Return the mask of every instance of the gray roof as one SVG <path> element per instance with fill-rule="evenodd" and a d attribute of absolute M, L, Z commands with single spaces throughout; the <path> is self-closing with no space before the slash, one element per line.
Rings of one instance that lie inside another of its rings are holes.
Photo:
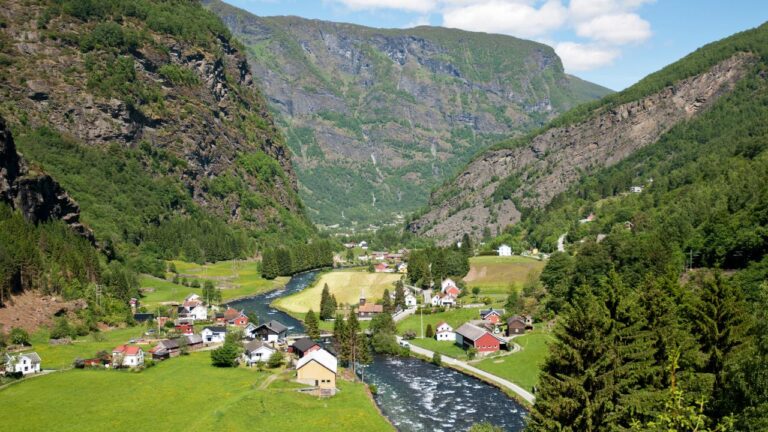
<path fill-rule="evenodd" d="M 304 352 L 311 348 L 312 347 L 320 344 L 318 344 L 309 338 L 302 338 L 295 341 L 292 346 L 300 351 Z"/>
<path fill-rule="evenodd" d="M 30 352 L 26 353 L 22 353 L 16 355 L 6 354 L 6 361 L 8 361 L 13 358 L 16 357 L 26 357 L 30 359 L 32 363 L 33 364 L 37 364 L 41 363 L 41 359 L 39 355 L 35 352 Z"/>
<path fill-rule="evenodd" d="M 489 314 L 493 312 L 495 312 L 500 316 L 504 314 L 504 310 L 502 309 L 495 309 L 491 308 L 493 309 L 488 309 L 482 310 L 480 311 L 480 315 L 484 317 Z"/>
<path fill-rule="evenodd" d="M 170 350 L 175 349 L 179 349 L 180 347 L 179 341 L 176 339 L 168 339 L 160 341 L 160 344 L 165 348 Z"/>
<path fill-rule="evenodd" d="M 485 330 L 472 324 L 466 323 L 454 331 L 458 334 L 467 339 L 474 341 L 478 339 L 488 332 Z"/>
<path fill-rule="evenodd" d="M 203 329 L 203 330 L 208 329 L 216 333 L 225 333 L 227 332 L 227 328 L 224 326 L 208 326 Z"/>
<path fill-rule="evenodd" d="M 203 342 L 202 336 L 199 334 L 192 334 L 194 335 L 190 335 L 186 336 L 189 344 L 198 344 Z"/>
<path fill-rule="evenodd" d="M 279 322 L 275 320 L 272 320 L 268 322 L 260 325 L 258 328 L 265 327 L 269 330 L 274 332 L 277 333 L 281 333 L 287 331 L 288 329 L 286 326 Z"/>
<path fill-rule="evenodd" d="M 274 349 L 260 340 L 253 340 L 253 341 L 246 343 L 244 347 L 245 347 L 245 351 L 248 353 L 255 351 L 262 347 L 265 347 L 273 351 L 274 351 Z"/>

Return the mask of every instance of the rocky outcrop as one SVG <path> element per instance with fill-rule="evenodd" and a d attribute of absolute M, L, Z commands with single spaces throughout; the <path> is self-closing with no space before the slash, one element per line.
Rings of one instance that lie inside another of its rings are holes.
<path fill-rule="evenodd" d="M 258 17 L 216 0 L 204 0 L 204 4 L 221 17 L 235 35 L 249 47 L 249 61 L 273 108 L 279 113 L 289 145 L 294 155 L 303 198 L 316 222 L 348 224 L 393 221 L 393 214 L 404 214 L 424 205 L 430 190 L 450 177 L 476 153 L 502 137 L 519 134 L 591 97 L 579 92 L 582 85 L 604 95 L 610 91 L 566 75 L 554 50 L 546 45 L 507 36 L 476 33 L 444 28 L 382 29 L 291 17 Z"/>
<path fill-rule="evenodd" d="M 25 162 L 17 153 L 11 132 L 7 127 L 4 119 L 0 118 L 0 200 L 21 212 L 25 219 L 35 224 L 52 220 L 61 220 L 79 235 L 94 243 L 94 237 L 92 231 L 80 222 L 80 209 L 78 205 L 54 179 L 46 174 L 30 170 Z"/>
<path fill-rule="evenodd" d="M 583 122 L 550 128 L 515 148 L 490 151 L 475 160 L 448 185 L 433 195 L 430 211 L 410 224 L 411 231 L 438 239 L 442 244 L 458 240 L 466 232 L 478 238 L 485 227 L 489 227 L 492 234 L 499 233 L 505 226 L 518 222 L 520 215 L 513 201 L 524 207 L 542 207 L 590 171 L 615 164 L 641 148 L 653 143 L 674 126 L 695 116 L 710 106 L 721 96 L 731 90 L 736 82 L 744 76 L 754 58 L 748 54 L 738 54 L 719 63 L 704 73 L 681 81 L 647 97 L 610 108 L 599 108 Z M 519 185 L 512 195 L 500 201 L 493 193 L 509 176 L 514 176 Z"/>

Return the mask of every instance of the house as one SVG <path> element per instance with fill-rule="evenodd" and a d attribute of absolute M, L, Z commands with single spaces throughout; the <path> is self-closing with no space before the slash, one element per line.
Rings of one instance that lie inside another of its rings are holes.
<path fill-rule="evenodd" d="M 438 306 L 451 307 L 456 305 L 456 299 L 454 296 L 447 294 L 435 294 L 430 301 L 433 306 Z"/>
<path fill-rule="evenodd" d="M 411 308 L 416 307 L 417 305 L 417 299 L 413 294 L 409 293 L 405 296 L 405 303 L 406 307 Z"/>
<path fill-rule="evenodd" d="M 144 363 L 144 352 L 141 347 L 133 345 L 121 345 L 113 349 L 112 354 L 112 367 L 116 368 L 123 367 L 127 367 L 132 368 L 142 366 Z"/>
<path fill-rule="evenodd" d="M 361 241 L 358 245 L 361 249 L 366 250 L 368 249 L 368 243 L 365 241 Z"/>
<path fill-rule="evenodd" d="M 223 313 L 219 312 L 216 312 L 214 315 L 214 323 L 217 325 L 225 325 L 226 323 L 226 321 Z"/>
<path fill-rule="evenodd" d="M 448 288 L 451 287 L 455 287 L 457 286 L 455 282 L 451 279 L 449 278 L 445 278 L 441 283 L 441 292 L 445 293 Z"/>
<path fill-rule="evenodd" d="M 277 350 L 271 347 L 263 341 L 259 340 L 254 340 L 245 344 L 244 348 L 244 352 L 242 356 L 244 362 L 248 367 L 260 362 L 267 362 L 276 351 Z"/>
<path fill-rule="evenodd" d="M 136 313 L 134 314 L 133 315 L 133 319 L 138 323 L 143 323 L 154 320 L 155 318 L 154 314 L 150 313 Z"/>
<path fill-rule="evenodd" d="M 398 264 L 397 263 L 396 270 L 397 272 L 403 274 L 407 273 L 408 266 L 407 263 L 402 262 Z"/>
<path fill-rule="evenodd" d="M 642 193 L 644 188 L 642 187 L 644 186 L 631 186 L 630 188 L 630 192 L 633 193 Z"/>
<path fill-rule="evenodd" d="M 337 358 L 324 349 L 320 349 L 311 352 L 299 359 L 296 366 L 298 382 L 323 389 L 336 389 Z"/>
<path fill-rule="evenodd" d="M 276 342 L 283 341 L 286 337 L 288 328 L 281 323 L 275 320 L 270 321 L 256 327 L 253 333 L 253 337 L 268 342 Z"/>
<path fill-rule="evenodd" d="M 375 315 L 383 312 L 383 305 L 368 303 L 361 289 L 361 295 L 359 300 L 359 304 L 357 313 L 359 318 L 369 318 Z"/>
<path fill-rule="evenodd" d="M 251 338 L 255 338 L 255 331 L 258 326 L 252 322 L 249 322 L 243 329 L 243 333 L 246 337 Z"/>
<path fill-rule="evenodd" d="M 226 327 L 222 326 L 210 326 L 205 328 L 201 331 L 201 335 L 205 344 L 212 343 L 223 343 L 225 339 L 227 331 Z"/>
<path fill-rule="evenodd" d="M 323 348 L 317 343 L 309 338 L 302 338 L 295 341 L 291 347 L 291 351 L 297 355 L 300 359 L 309 353 L 318 350 Z"/>
<path fill-rule="evenodd" d="M 179 333 L 186 336 L 194 334 L 194 328 L 192 325 L 188 324 L 180 324 L 175 326 L 175 330 Z"/>
<path fill-rule="evenodd" d="M 203 340 L 202 335 L 197 334 L 194 334 L 185 336 L 187 340 L 187 347 L 190 351 L 198 349 L 202 347 L 203 345 Z"/>
<path fill-rule="evenodd" d="M 222 314 L 223 318 L 223 324 L 244 327 L 248 325 L 249 319 L 245 314 L 243 310 L 238 311 L 237 309 L 229 308 Z M 218 319 L 218 313 L 217 316 Z"/>
<path fill-rule="evenodd" d="M 435 332 L 435 336 L 436 340 L 441 341 L 456 341 L 456 335 L 453 328 L 445 322 L 441 322 L 436 325 Z"/>
<path fill-rule="evenodd" d="M 12 355 L 6 354 L 5 359 L 5 373 L 20 373 L 23 375 L 27 375 L 41 372 L 41 357 L 35 352 Z"/>
<path fill-rule="evenodd" d="M 481 354 L 485 354 L 500 351 L 502 344 L 507 345 L 504 341 L 485 330 L 473 324 L 465 323 L 456 330 L 456 344 L 465 349 L 474 348 Z"/>
<path fill-rule="evenodd" d="M 507 321 L 507 336 L 511 336 L 525 333 L 526 329 L 526 324 L 524 318 L 517 316 L 512 316 Z"/>
<path fill-rule="evenodd" d="M 502 322 L 502 317 L 504 313 L 504 310 L 490 309 L 485 310 L 480 310 L 480 315 L 483 320 L 491 323 L 497 325 Z"/>
<path fill-rule="evenodd" d="M 208 312 L 204 304 L 196 299 L 192 300 L 186 300 L 177 310 L 179 319 L 181 320 L 195 322 L 193 321 L 208 320 Z"/>
<path fill-rule="evenodd" d="M 181 351 L 181 347 L 178 339 L 165 339 L 167 340 L 162 340 L 154 347 L 148 351 L 151 353 L 153 360 L 163 360 L 180 355 Z"/>
<path fill-rule="evenodd" d="M 511 247 L 505 244 L 503 244 L 499 246 L 498 251 L 498 256 L 505 256 L 507 257 L 512 256 L 512 251 Z"/>
<path fill-rule="evenodd" d="M 377 264 L 374 266 L 375 272 L 379 273 L 388 272 L 388 267 L 389 267 L 387 263 L 382 262 Z"/>

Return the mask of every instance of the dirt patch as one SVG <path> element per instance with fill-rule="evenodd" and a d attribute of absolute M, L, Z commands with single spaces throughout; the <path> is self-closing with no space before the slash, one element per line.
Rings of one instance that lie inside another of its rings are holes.
<path fill-rule="evenodd" d="M 19 295 L 13 296 L 5 307 L 0 308 L 0 325 L 2 325 L 2 331 L 9 332 L 11 328 L 16 327 L 22 328 L 29 332 L 33 332 L 42 326 L 49 326 L 53 324 L 54 317 L 59 315 L 68 314 L 87 307 L 87 305 L 84 300 L 64 301 L 59 297 L 49 296 L 44 296 L 32 291 L 28 291 Z"/>

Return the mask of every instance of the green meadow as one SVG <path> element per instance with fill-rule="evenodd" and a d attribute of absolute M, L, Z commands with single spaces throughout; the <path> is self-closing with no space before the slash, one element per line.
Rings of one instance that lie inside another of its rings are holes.
<path fill-rule="evenodd" d="M 505 257 L 493 256 L 478 256 L 470 258 L 470 271 L 463 279 L 469 288 L 479 287 L 481 291 L 480 295 L 507 294 L 511 288 L 520 289 L 531 271 L 539 273 L 547 262 L 536 259 L 518 256 Z"/>
<path fill-rule="evenodd" d="M 389 431 L 394 430 L 379 413 L 362 384 L 339 381 L 340 393 L 333 398 L 325 399 L 298 393 L 296 384 L 291 382 L 294 371 L 282 371 L 272 382 L 271 373 L 246 368 L 224 369 L 211 367 L 209 353 L 198 353 L 165 361 L 140 373 L 106 370 L 72 370 L 29 379 L 0 389 L 0 417 L 11 431 L 124 431 L 147 430 L 172 431 L 250 430 L 289 430 L 293 431 L 346 430 Z"/>
<path fill-rule="evenodd" d="M 515 338 L 514 342 L 522 347 L 521 351 L 504 356 L 486 359 L 473 364 L 473 366 L 518 384 L 530 392 L 534 385 L 538 385 L 540 371 L 548 354 L 548 344 L 553 338 L 550 333 L 538 329 L 527 334 Z"/>

